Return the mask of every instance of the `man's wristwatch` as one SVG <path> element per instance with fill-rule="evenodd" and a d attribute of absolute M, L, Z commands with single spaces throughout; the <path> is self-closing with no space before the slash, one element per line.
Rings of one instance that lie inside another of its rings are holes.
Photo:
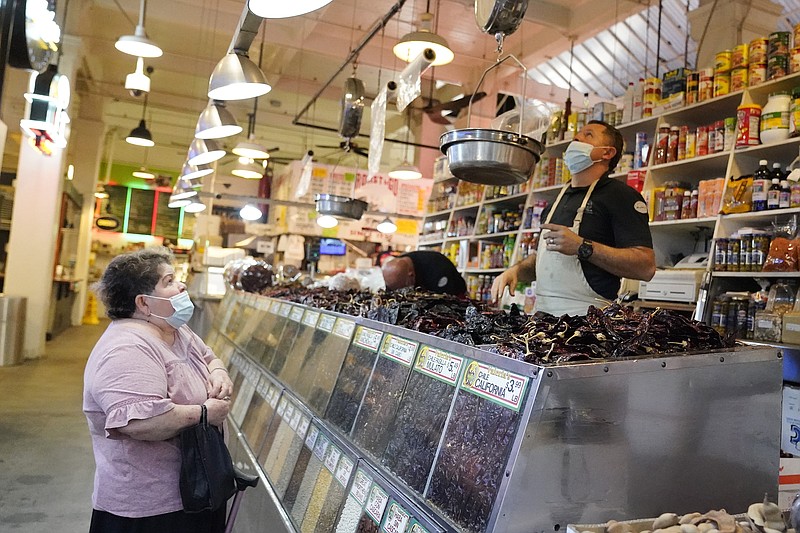
<path fill-rule="evenodd" d="M 589 259 L 592 255 L 594 251 L 593 246 L 593 242 L 585 238 L 582 243 L 578 248 L 577 255 L 578 259 L 584 261 Z"/>

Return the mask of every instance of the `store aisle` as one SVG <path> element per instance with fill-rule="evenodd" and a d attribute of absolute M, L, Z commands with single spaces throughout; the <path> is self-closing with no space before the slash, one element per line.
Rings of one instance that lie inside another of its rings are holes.
<path fill-rule="evenodd" d="M 41 359 L 10 367 L 0 367 L 0 532 L 46 533 L 57 532 L 79 533 L 88 531 L 90 517 L 94 462 L 86 419 L 81 411 L 83 372 L 85 362 L 93 346 L 108 324 L 108 320 L 101 320 L 101 325 L 71 327 L 46 344 L 46 355 Z"/>

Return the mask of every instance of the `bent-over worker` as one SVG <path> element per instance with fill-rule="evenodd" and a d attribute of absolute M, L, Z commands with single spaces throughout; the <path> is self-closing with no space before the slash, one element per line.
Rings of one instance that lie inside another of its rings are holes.
<path fill-rule="evenodd" d="M 564 153 L 564 161 L 572 176 L 571 181 L 563 187 L 555 201 L 543 211 L 540 237 L 536 253 L 509 268 L 494 280 L 491 299 L 498 300 L 507 286 L 512 296 L 518 282 L 528 283 L 536 279 L 536 298 L 534 310 L 557 315 L 585 315 L 589 306 L 603 307 L 616 298 L 622 277 L 649 281 L 655 273 L 655 261 L 648 221 L 648 210 L 641 194 L 626 184 L 609 177 L 622 155 L 623 139 L 618 130 L 602 121 L 591 121 L 576 134 Z"/>

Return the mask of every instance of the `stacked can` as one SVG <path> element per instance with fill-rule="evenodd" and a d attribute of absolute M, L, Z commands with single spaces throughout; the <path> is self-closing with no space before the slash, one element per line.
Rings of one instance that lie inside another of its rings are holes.
<path fill-rule="evenodd" d="M 730 92 L 731 78 L 731 66 L 732 54 L 731 50 L 724 50 L 716 54 L 715 59 L 713 89 L 713 96 L 716 97 L 728 94 Z"/>
<path fill-rule="evenodd" d="M 736 130 L 737 132 L 735 146 L 738 148 L 759 145 L 760 141 L 759 133 L 760 131 L 760 119 L 762 110 L 761 106 L 754 104 L 742 104 L 737 109 L 737 125 Z"/>
<path fill-rule="evenodd" d="M 698 97 L 697 101 L 700 102 L 707 100 L 713 97 L 714 79 L 714 69 L 711 68 L 698 69 Z"/>
<path fill-rule="evenodd" d="M 749 52 L 749 46 L 746 44 L 740 44 L 732 49 L 731 64 L 731 79 L 730 88 L 732 92 L 742 90 L 748 86 L 748 74 Z"/>
<path fill-rule="evenodd" d="M 751 41 L 749 45 L 748 83 L 751 86 L 757 85 L 767 80 L 767 68 L 769 40 L 765 38 L 759 38 Z"/>
<path fill-rule="evenodd" d="M 699 79 L 699 72 L 690 72 L 687 74 L 686 85 L 686 98 L 687 106 L 698 102 Z"/>
<path fill-rule="evenodd" d="M 653 110 L 660 100 L 661 96 L 661 80 L 658 78 L 646 78 L 644 83 L 643 106 L 642 117 L 651 117 Z"/>
<path fill-rule="evenodd" d="M 773 80 L 786 76 L 789 72 L 789 49 L 790 32 L 774 32 L 769 36 L 768 47 L 767 70 L 767 80 Z"/>

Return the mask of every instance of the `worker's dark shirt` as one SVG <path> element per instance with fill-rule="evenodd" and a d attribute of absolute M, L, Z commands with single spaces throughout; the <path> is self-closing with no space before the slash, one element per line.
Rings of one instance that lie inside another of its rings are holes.
<path fill-rule="evenodd" d="M 409 257 L 414 265 L 416 285 L 433 292 L 450 294 L 458 296 L 464 296 L 467 290 L 465 281 L 450 260 L 441 253 L 433 251 L 414 251 L 402 255 L 401 257 Z"/>

